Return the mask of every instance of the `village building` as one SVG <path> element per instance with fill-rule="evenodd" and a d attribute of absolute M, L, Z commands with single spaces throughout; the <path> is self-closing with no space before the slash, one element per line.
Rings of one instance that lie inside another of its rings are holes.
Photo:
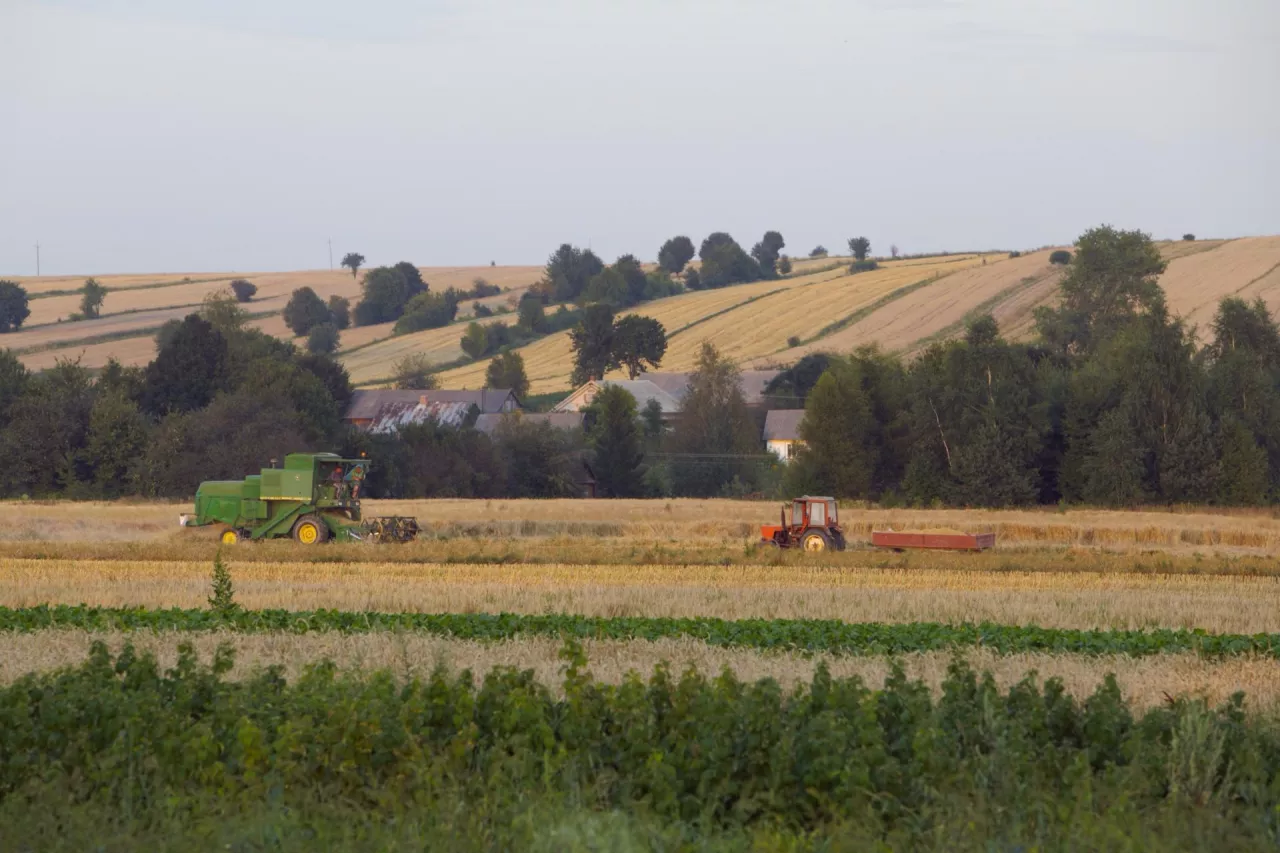
<path fill-rule="evenodd" d="M 792 459 L 802 444 L 799 428 L 806 412 L 802 409 L 779 409 L 769 411 L 766 415 L 763 431 L 763 439 L 768 450 L 778 456 L 784 463 Z"/>

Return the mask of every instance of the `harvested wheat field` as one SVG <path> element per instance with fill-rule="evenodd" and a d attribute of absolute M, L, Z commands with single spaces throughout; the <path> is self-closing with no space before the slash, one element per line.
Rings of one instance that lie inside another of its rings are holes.
<path fill-rule="evenodd" d="M 880 656 L 850 657 L 818 653 L 805 655 L 715 647 L 684 638 L 649 641 L 586 640 L 583 645 L 592 675 L 607 682 L 619 683 L 631 672 L 646 678 L 659 663 L 666 663 L 676 675 L 691 667 L 711 678 L 729 668 L 740 681 L 773 678 L 786 688 L 811 681 L 818 664 L 824 664 L 835 677 L 857 676 L 873 687 L 882 684 L 894 661 L 901 664 L 909 677 L 921 679 L 937 693 L 950 663 L 959 656 L 977 670 L 991 673 L 1003 690 L 1033 673 L 1040 681 L 1060 678 L 1068 692 L 1081 700 L 1090 696 L 1107 674 L 1114 674 L 1126 698 L 1140 710 L 1162 705 L 1170 696 L 1191 695 L 1218 705 L 1240 689 L 1246 692 L 1250 712 L 1268 711 L 1280 705 L 1280 660 L 1243 657 L 1214 661 L 1183 653 L 1142 658 L 1031 653 L 1000 655 L 982 649 L 906 654 L 891 659 Z M 533 638 L 487 643 L 412 634 L 262 634 L 159 632 L 138 633 L 65 631 L 59 630 L 0 637 L 0 683 L 8 684 L 26 674 L 82 664 L 93 642 L 103 641 L 114 654 L 131 642 L 137 651 L 154 653 L 162 667 L 173 667 L 179 643 L 190 642 L 202 660 L 210 660 L 220 644 L 235 649 L 235 665 L 227 677 L 238 680 L 276 665 L 292 680 L 318 660 L 329 659 L 343 669 L 383 669 L 402 679 L 427 677 L 438 667 L 482 674 L 499 665 L 531 670 L 539 681 L 559 693 L 563 680 L 562 644 L 557 640 Z"/>
<path fill-rule="evenodd" d="M 257 285 L 258 293 L 244 308 L 251 313 L 278 315 L 260 318 L 252 324 L 266 332 L 287 339 L 293 337 L 278 316 L 294 289 L 308 285 L 325 300 L 334 294 L 358 301 L 361 284 L 343 269 L 273 273 L 204 273 L 98 276 L 97 280 L 109 289 L 99 319 L 71 322 L 67 318 L 79 309 L 80 294 L 58 292 L 79 290 L 86 277 L 68 276 L 17 279 L 34 296 L 26 328 L 5 337 L 6 346 L 16 351 L 31 370 L 49 367 L 59 358 L 80 358 L 85 367 L 101 367 L 111 356 L 126 364 L 143 364 L 155 355 L 150 343 L 156 328 L 169 319 L 180 318 L 193 311 L 208 294 L 226 288 L 232 278 L 245 278 Z M 423 277 L 434 289 L 469 288 L 477 277 L 510 291 L 481 301 L 496 310 L 541 277 L 542 268 L 533 266 L 496 267 L 420 267 Z M 343 348 L 351 348 L 391 334 L 390 325 L 344 331 Z M 475 301 L 466 301 L 459 314 L 467 317 Z"/>
<path fill-rule="evenodd" d="M 981 262 L 981 255 L 960 255 L 934 259 L 885 263 L 881 270 L 849 276 L 844 267 L 810 274 L 704 291 L 693 291 L 648 303 L 627 312 L 656 319 L 666 327 L 669 343 L 662 370 L 683 371 L 692 369 L 702 342 L 709 340 L 739 362 L 771 362 L 792 357 L 787 341 L 792 335 L 805 339 L 817 335 L 827 325 L 854 313 L 901 286 L 950 273 Z M 572 356 L 567 333 L 555 334 L 520 349 L 534 394 L 570 388 Z M 441 384 L 446 387 L 480 387 L 488 361 L 484 361 L 440 373 Z"/>
<path fill-rule="evenodd" d="M 430 499 L 364 502 L 368 515 L 416 515 L 430 536 L 453 540 L 478 537 L 490 545 L 512 540 L 576 538 L 581 547 L 598 543 L 646 547 L 695 543 L 733 546 L 737 551 L 758 539 L 759 525 L 776 521 L 779 503 L 720 499 L 620 500 L 541 499 L 537 500 Z M 839 513 L 852 543 L 865 543 L 875 529 L 953 528 L 973 533 L 996 532 L 998 549 L 1053 548 L 1105 548 L 1128 554 L 1155 551 L 1176 555 L 1212 554 L 1272 556 L 1280 551 L 1280 518 L 1272 510 L 1227 510 L 1193 507 L 1174 510 L 887 509 L 844 503 Z M 178 514 L 190 511 L 190 503 L 132 502 L 2 501 L 7 524 L 0 528 L 0 542 L 100 543 L 113 541 L 198 542 L 206 531 L 177 529 Z"/>
<path fill-rule="evenodd" d="M 1077 573 L 995 572 L 930 568 L 886 569 L 840 566 L 514 565 L 353 562 L 236 562 L 235 551 L 223 553 L 235 576 L 237 602 L 250 609 L 447 613 L 569 613 L 589 616 L 708 617 L 727 619 L 833 619 L 848 622 L 978 622 L 1083 629 L 1198 628 L 1220 633 L 1280 633 L 1280 577 L 1238 577 Z M 0 605 L 14 607 L 60 604 L 110 607 L 199 608 L 208 600 L 209 562 L 208 558 L 191 561 L 36 559 L 0 558 Z"/>
<path fill-rule="evenodd" d="M 1159 283 L 1164 290 L 1171 310 L 1202 329 L 1202 343 L 1221 299 L 1232 295 L 1251 301 L 1259 297 L 1266 299 L 1273 312 L 1280 308 L 1280 258 L 1280 237 L 1258 237 L 1225 241 L 1210 249 L 1182 256 L 1170 262 Z"/>

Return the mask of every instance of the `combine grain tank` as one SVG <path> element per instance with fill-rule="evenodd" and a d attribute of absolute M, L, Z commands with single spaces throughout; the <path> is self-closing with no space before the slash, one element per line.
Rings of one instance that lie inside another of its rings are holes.
<path fill-rule="evenodd" d="M 207 481 L 200 485 L 195 496 L 195 514 L 180 516 L 181 526 L 225 525 L 220 541 L 230 544 L 241 541 L 291 537 L 301 544 L 316 544 L 332 539 L 339 541 L 410 541 L 420 532 L 416 519 L 404 517 L 361 518 L 361 491 L 368 464 L 368 459 L 344 459 L 332 453 L 294 453 L 285 457 L 283 468 L 267 468 L 240 481 Z"/>

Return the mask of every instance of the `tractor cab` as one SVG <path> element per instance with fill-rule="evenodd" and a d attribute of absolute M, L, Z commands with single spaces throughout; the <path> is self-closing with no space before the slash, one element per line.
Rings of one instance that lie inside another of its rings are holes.
<path fill-rule="evenodd" d="M 790 507 L 783 505 L 779 525 L 764 525 L 761 529 L 761 542 L 781 548 L 799 547 L 806 551 L 819 552 L 832 549 L 845 550 L 845 536 L 839 525 L 837 501 L 831 497 L 803 496 L 793 500 Z"/>

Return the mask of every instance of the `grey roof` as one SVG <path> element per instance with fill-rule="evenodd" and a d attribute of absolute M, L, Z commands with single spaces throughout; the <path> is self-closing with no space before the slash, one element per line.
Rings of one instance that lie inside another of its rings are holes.
<path fill-rule="evenodd" d="M 800 440 L 799 427 L 805 413 L 804 409 L 780 409 L 767 412 L 764 426 L 763 435 L 765 441 L 775 440 L 782 441 L 795 441 Z"/>
<path fill-rule="evenodd" d="M 429 403 L 464 403 L 475 406 L 483 413 L 497 412 L 516 407 L 518 403 L 509 389 L 452 390 L 431 390 L 361 389 L 353 392 L 346 416 L 349 421 L 374 419 L 383 407 L 390 405 L 416 405 L 424 400 Z"/>
<path fill-rule="evenodd" d="M 548 423 L 554 428 L 570 430 L 583 428 L 584 414 L 581 412 L 567 412 L 533 413 L 519 412 L 521 413 L 491 413 L 481 414 L 474 425 L 477 430 L 488 435 L 492 435 L 505 418 L 518 418 L 527 423 Z"/>
<path fill-rule="evenodd" d="M 740 385 L 747 405 L 758 405 L 762 403 L 764 390 L 768 383 L 782 371 L 776 370 L 740 370 Z M 642 379 L 653 383 L 678 401 L 682 401 L 687 392 L 692 373 L 687 372 L 648 372 L 641 375 Z"/>
<path fill-rule="evenodd" d="M 656 400 L 664 413 L 671 414 L 679 412 L 689 387 L 691 372 L 645 372 L 636 380 L 614 379 L 599 380 L 599 385 L 612 385 L 624 388 L 636 399 L 638 408 L 642 409 L 652 400 Z M 764 387 L 781 372 L 777 370 L 743 370 L 740 383 L 746 403 L 753 406 L 764 404 Z M 558 410 L 572 399 L 572 395 L 557 406 Z M 581 390 L 576 388 L 574 394 Z"/>
<path fill-rule="evenodd" d="M 474 405 L 467 402 L 418 402 L 394 402 L 385 404 L 376 412 L 367 428 L 371 433 L 388 433 L 393 432 L 405 426 L 435 422 L 442 426 L 458 427 L 462 426 Z"/>

